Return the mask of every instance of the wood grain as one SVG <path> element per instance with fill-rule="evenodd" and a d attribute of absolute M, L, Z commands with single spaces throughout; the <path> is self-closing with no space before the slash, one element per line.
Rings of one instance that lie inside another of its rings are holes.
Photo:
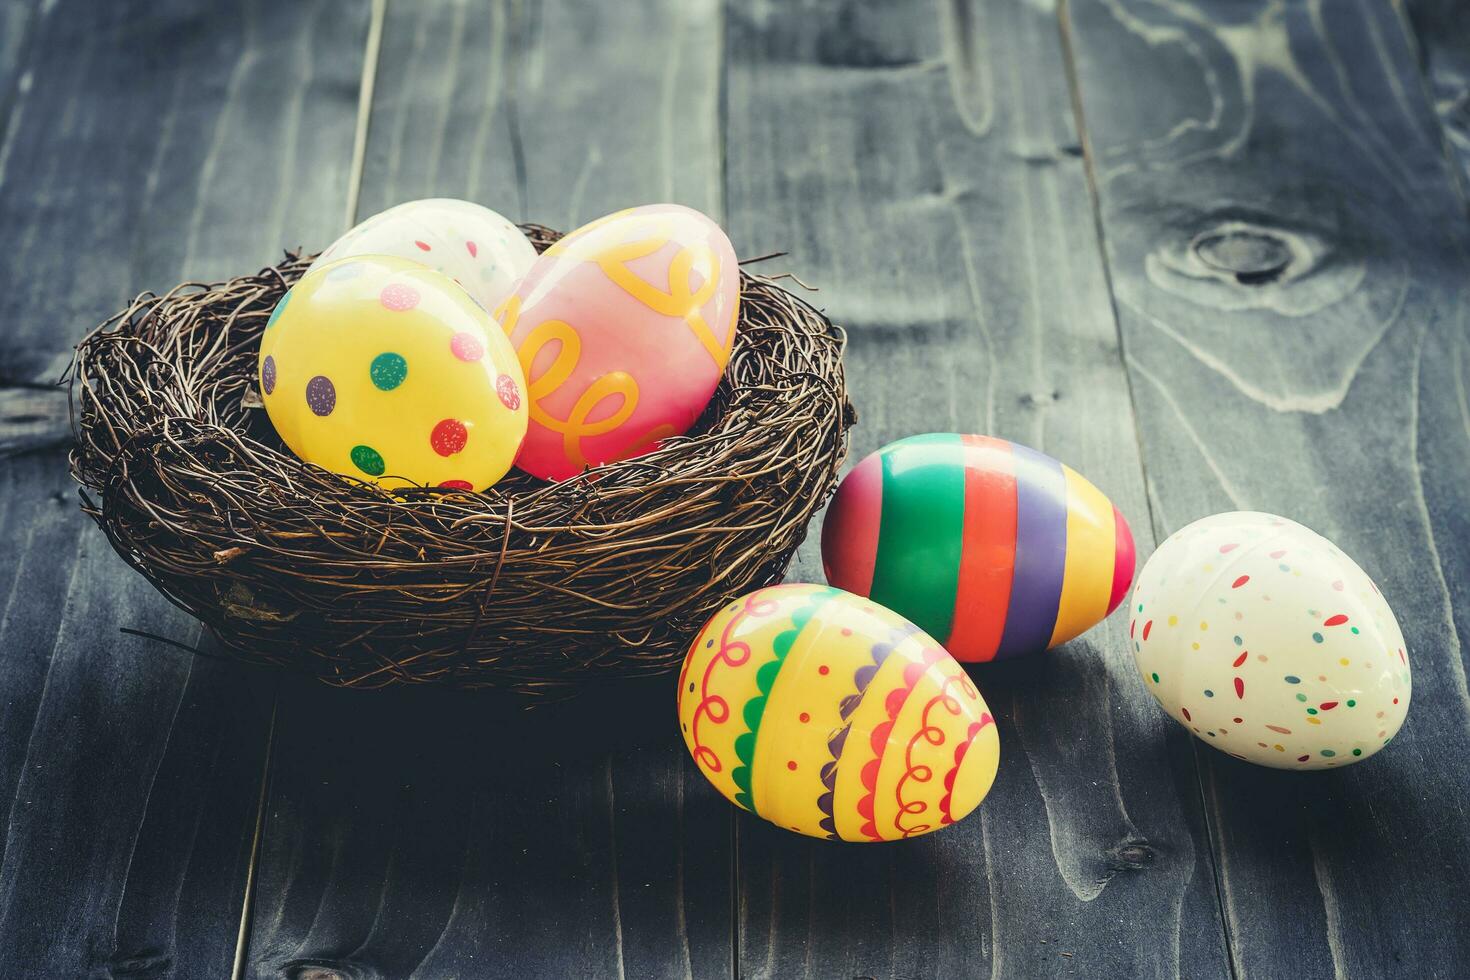
<path fill-rule="evenodd" d="M 70 442 L 69 400 L 65 391 L 56 388 L 0 386 L 0 459 L 25 452 L 64 445 Z"/>
<path fill-rule="evenodd" d="M 727 178 L 729 227 L 742 252 L 790 249 L 784 264 L 822 287 L 815 299 L 852 333 L 847 368 L 859 416 L 852 460 L 899 436 L 932 430 L 999 433 L 1054 454 L 1087 475 L 1131 517 L 1144 554 L 1152 544 L 1138 447 L 1053 10 L 1045 3 L 959 2 L 920 8 L 828 1 L 795 7 L 734 3 L 727 14 L 728 80 Z M 1170 726 L 1136 684 L 1120 618 L 1045 657 L 975 669 L 972 675 L 1000 722 L 1003 767 L 980 812 L 952 829 L 897 846 L 841 846 L 800 838 L 747 818 L 739 820 L 740 971 L 743 976 L 1219 976 L 1228 968 L 1187 736 Z M 796 571 L 801 578 L 821 580 L 813 536 Z"/>
<path fill-rule="evenodd" d="M 732 972 L 731 810 L 689 765 L 674 722 L 671 678 L 590 692 L 573 703 L 525 711 L 482 694 L 340 692 L 292 684 L 281 702 L 247 970 L 251 977 L 292 976 L 309 969 L 346 977 L 547 976 L 710 977 Z M 433 196 L 469 197 L 502 212 L 566 229 L 619 207 L 668 198 L 719 215 L 718 105 L 720 53 L 716 5 L 672 0 L 635 5 L 558 2 L 491 5 L 438 1 L 389 5 L 377 70 L 359 212 L 362 217 L 404 200 Z"/>
<path fill-rule="evenodd" d="M 1470 18 L 1463 3 L 1457 0 L 1400 0 L 1398 7 L 1405 8 L 1417 41 L 1419 58 L 1425 77 L 1431 103 L 1444 133 L 1447 151 L 1457 160 L 1462 190 L 1470 187 Z"/>
<path fill-rule="evenodd" d="M 1259 769 L 1197 746 L 1236 977 L 1461 976 L 1470 943 L 1470 901 L 1456 884 L 1470 876 L 1463 792 L 1470 727 L 1465 660 L 1467 460 L 1467 248 L 1470 236 L 1401 22 L 1388 5 L 1100 1 L 1071 4 L 1069 26 L 1112 276 L 1145 452 L 1157 536 L 1216 510 L 1259 509 L 1294 517 L 1334 540 L 1376 579 L 1404 626 L 1415 673 L 1413 706 L 1403 730 L 1387 750 L 1365 764 L 1309 776 Z M 1123 690 L 1135 697 L 1142 683 L 1130 677 Z"/>
<path fill-rule="evenodd" d="M 0 52 L 0 223 L 7 243 L 0 254 L 0 372 L 4 443 L 19 450 L 55 444 L 65 412 L 65 394 L 33 387 L 54 381 L 75 340 L 137 291 L 267 263 L 292 236 L 315 236 L 344 206 L 331 172 L 350 157 L 354 85 L 361 69 L 364 8 L 351 2 L 221 8 L 200 2 L 94 4 L 61 0 L 3 7 Z M 200 629 L 121 562 L 80 513 L 62 454 L 53 448 L 0 463 L 0 705 L 0 794 L 4 812 L 0 880 L 0 977 L 228 977 L 241 915 L 271 707 L 271 680 L 119 633 L 126 627 L 196 644 Z"/>

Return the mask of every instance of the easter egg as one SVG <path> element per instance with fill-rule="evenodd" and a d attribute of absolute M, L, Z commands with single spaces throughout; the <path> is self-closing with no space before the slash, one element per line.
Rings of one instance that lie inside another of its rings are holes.
<path fill-rule="evenodd" d="M 564 479 L 588 467 L 630 458 L 655 449 L 660 439 L 687 432 L 710 401 L 729 359 L 738 314 L 739 272 L 733 248 L 721 228 L 706 216 L 686 207 L 662 203 L 614 213 L 581 227 L 548 248 L 498 314 L 518 353 L 528 384 L 531 422 L 517 466 L 542 479 Z"/>
<path fill-rule="evenodd" d="M 433 268 L 461 285 L 484 309 L 493 310 L 507 298 L 538 257 L 535 248 L 517 226 L 493 210 L 471 202 L 453 199 L 428 199 L 405 202 L 366 219 L 340 237 L 320 255 L 308 271 L 330 262 L 352 256 L 381 254 L 410 259 Z"/>
<path fill-rule="evenodd" d="M 496 482 L 511 466 L 527 425 L 523 375 L 513 350 L 489 314 L 448 278 L 411 260 L 378 255 L 340 259 L 308 273 L 279 301 L 263 333 L 259 354 L 258 377 L 265 407 L 282 441 L 302 459 L 346 476 L 392 488 L 420 485 L 479 491 Z"/>
<path fill-rule="evenodd" d="M 1411 672 L 1401 631 L 1390 606 L 1366 573 L 1328 540 L 1294 521 L 1264 513 L 1232 512 L 1206 517 L 1172 534 L 1145 563 L 1132 598 L 1130 631 L 1136 660 L 1145 685 L 1167 712 L 1208 744 L 1246 761 L 1277 768 L 1320 769 L 1361 761 L 1385 746 L 1403 724 L 1411 693 Z"/>
<path fill-rule="evenodd" d="M 1048 649 L 1081 634 L 1119 606 L 1132 580 L 1135 546 L 1126 520 L 1104 494 L 1075 471 L 1051 457 L 1018 444 L 987 436 L 935 433 L 903 438 L 866 457 L 843 479 L 826 513 L 820 544 L 828 583 L 888 606 L 939 639 L 953 656 L 964 662 L 989 661 Z"/>
<path fill-rule="evenodd" d="M 985 702 L 958 663 L 915 625 L 876 604 L 831 587 L 792 584 L 758 590 L 728 604 L 708 622 L 692 643 L 679 677 L 678 714 L 686 744 L 701 772 L 733 803 L 781 827 L 814 837 L 864 842 L 900 839 L 937 830 L 964 817 L 982 801 L 995 778 L 999 756 L 998 730 Z"/>

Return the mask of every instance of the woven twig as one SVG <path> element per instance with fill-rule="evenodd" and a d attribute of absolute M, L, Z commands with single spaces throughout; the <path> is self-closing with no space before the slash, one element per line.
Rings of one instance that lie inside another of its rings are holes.
<path fill-rule="evenodd" d="M 707 412 L 689 435 L 667 439 L 656 452 L 552 484 L 515 472 L 483 494 L 434 490 L 382 491 L 301 462 L 282 445 L 260 404 L 254 373 L 259 339 L 273 306 L 308 267 L 311 257 L 289 254 L 281 266 L 220 284 L 185 284 L 162 296 L 144 294 L 79 344 L 71 377 L 78 409 L 71 471 L 84 490 L 84 509 L 103 528 L 114 548 L 172 601 L 201 620 L 238 659 L 304 670 L 337 685 L 369 687 L 410 680 L 544 692 L 584 679 L 662 671 L 678 663 L 689 637 L 724 601 L 780 579 L 812 516 L 834 486 L 854 414 L 846 398 L 841 358 L 845 337 L 824 316 L 768 279 L 742 273 L 739 329 L 727 371 Z M 558 236 L 540 226 L 525 227 L 540 249 Z"/>

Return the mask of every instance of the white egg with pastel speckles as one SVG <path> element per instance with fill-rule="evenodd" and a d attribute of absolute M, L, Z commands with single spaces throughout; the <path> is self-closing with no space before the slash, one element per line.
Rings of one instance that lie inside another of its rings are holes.
<path fill-rule="evenodd" d="M 1326 539 L 1294 521 L 1264 513 L 1230 512 L 1201 519 L 1171 535 L 1145 563 L 1130 602 L 1130 638 L 1144 684 L 1170 715 L 1207 743 L 1245 761 L 1277 768 L 1322 769 L 1360 761 L 1379 751 L 1400 730 L 1410 701 L 1411 671 L 1400 627 L 1388 603 L 1363 569 Z"/>
<path fill-rule="evenodd" d="M 364 255 L 390 255 L 428 265 L 457 282 L 486 310 L 492 312 L 509 296 L 537 258 L 536 249 L 516 225 L 493 210 L 471 202 L 454 199 L 423 199 L 400 204 L 366 219 L 340 237 L 317 258 L 311 269 L 342 258 Z"/>

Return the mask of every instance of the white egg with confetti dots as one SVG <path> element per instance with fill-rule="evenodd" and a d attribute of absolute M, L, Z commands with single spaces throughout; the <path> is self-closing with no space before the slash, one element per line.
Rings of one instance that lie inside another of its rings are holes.
<path fill-rule="evenodd" d="M 437 198 L 406 202 L 369 217 L 341 236 L 319 256 L 310 269 L 350 256 L 389 255 L 425 264 L 460 284 L 487 312 L 502 304 L 536 260 L 538 252 L 516 225 L 491 209 L 469 201 Z"/>
<path fill-rule="evenodd" d="M 1168 713 L 1204 742 L 1245 761 L 1277 768 L 1322 769 L 1353 763 L 1375 754 L 1394 737 L 1404 720 L 1411 696 L 1411 670 L 1401 630 L 1389 604 L 1366 573 L 1328 540 L 1294 521 L 1264 513 L 1230 512 L 1201 519 L 1171 535 L 1145 563 L 1130 602 L 1130 638 L 1143 682 Z"/>

